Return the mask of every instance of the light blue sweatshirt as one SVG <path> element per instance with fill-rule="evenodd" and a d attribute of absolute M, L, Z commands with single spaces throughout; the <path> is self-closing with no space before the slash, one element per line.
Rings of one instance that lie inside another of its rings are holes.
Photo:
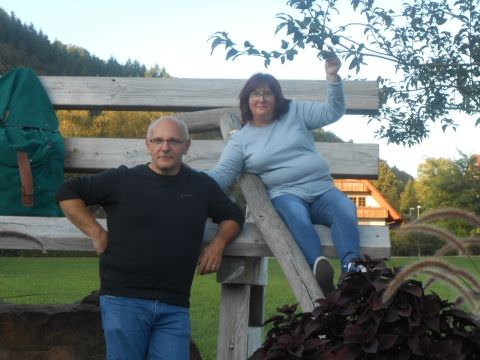
<path fill-rule="evenodd" d="M 314 199 L 334 186 L 329 167 L 322 155 L 316 150 L 313 137 L 310 130 L 316 129 L 337 121 L 345 112 L 345 106 L 342 81 L 335 83 L 327 82 L 327 102 L 290 101 L 288 112 L 265 127 L 256 127 L 248 123 L 240 130 L 234 133 L 226 145 L 217 165 L 207 173 L 224 189 L 232 185 L 237 179 L 241 172 L 245 172 L 258 175 L 267 188 L 271 199 L 284 194 L 293 194 L 311 203 Z"/>

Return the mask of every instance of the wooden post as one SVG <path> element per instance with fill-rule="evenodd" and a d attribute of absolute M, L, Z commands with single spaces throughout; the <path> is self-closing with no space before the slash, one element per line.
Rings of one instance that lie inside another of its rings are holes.
<path fill-rule="evenodd" d="M 217 344 L 217 360 L 245 360 L 247 357 L 247 340 L 248 318 L 250 290 L 249 286 L 241 284 L 222 284 L 221 293 L 220 320 Z"/>
<path fill-rule="evenodd" d="M 261 344 L 261 324 L 263 320 L 263 290 L 267 282 L 267 258 L 257 257 L 224 257 L 221 267 L 217 274 L 217 281 L 222 282 L 220 314 L 219 333 L 217 344 L 217 359 L 222 360 L 238 359 L 243 360 L 252 354 Z"/>

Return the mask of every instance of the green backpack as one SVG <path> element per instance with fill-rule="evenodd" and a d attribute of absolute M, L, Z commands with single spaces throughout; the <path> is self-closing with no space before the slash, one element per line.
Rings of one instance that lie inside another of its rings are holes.
<path fill-rule="evenodd" d="M 58 120 L 48 96 L 39 79 L 33 70 L 29 68 L 17 68 L 0 77 L 0 215 L 33 216 L 58 216 L 62 214 L 55 200 L 55 193 L 64 180 L 64 165 L 65 149 L 63 139 L 59 131 Z"/>

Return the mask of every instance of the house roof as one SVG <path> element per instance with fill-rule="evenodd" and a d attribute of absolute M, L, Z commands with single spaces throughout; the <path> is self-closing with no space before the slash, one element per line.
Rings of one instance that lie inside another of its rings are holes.
<path fill-rule="evenodd" d="M 370 191 L 375 200 L 383 207 L 387 209 L 389 216 L 389 221 L 394 222 L 403 222 L 403 220 L 400 214 L 389 202 L 374 185 L 371 181 L 367 180 L 359 180 L 361 181 L 365 184 Z"/>
<path fill-rule="evenodd" d="M 387 222 L 392 223 L 403 223 L 403 219 L 400 214 L 389 202 L 383 195 L 375 186 L 372 182 L 368 180 L 358 179 L 335 179 L 336 184 L 355 183 L 364 185 L 358 188 L 361 189 L 365 189 L 367 193 L 371 195 L 380 206 L 382 208 L 386 209 L 388 214 Z M 355 187 L 351 187 L 352 191 L 356 191 Z M 346 187 L 342 186 L 344 188 Z"/>

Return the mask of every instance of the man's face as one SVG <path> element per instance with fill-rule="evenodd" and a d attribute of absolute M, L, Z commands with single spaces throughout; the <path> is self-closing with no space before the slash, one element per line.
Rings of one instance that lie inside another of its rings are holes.
<path fill-rule="evenodd" d="M 146 141 L 148 151 L 151 156 L 151 162 L 149 166 L 153 171 L 161 175 L 177 175 L 181 167 L 182 159 L 183 155 L 187 153 L 191 141 L 186 139 L 181 127 L 174 120 L 165 119 L 155 126 Z"/>

